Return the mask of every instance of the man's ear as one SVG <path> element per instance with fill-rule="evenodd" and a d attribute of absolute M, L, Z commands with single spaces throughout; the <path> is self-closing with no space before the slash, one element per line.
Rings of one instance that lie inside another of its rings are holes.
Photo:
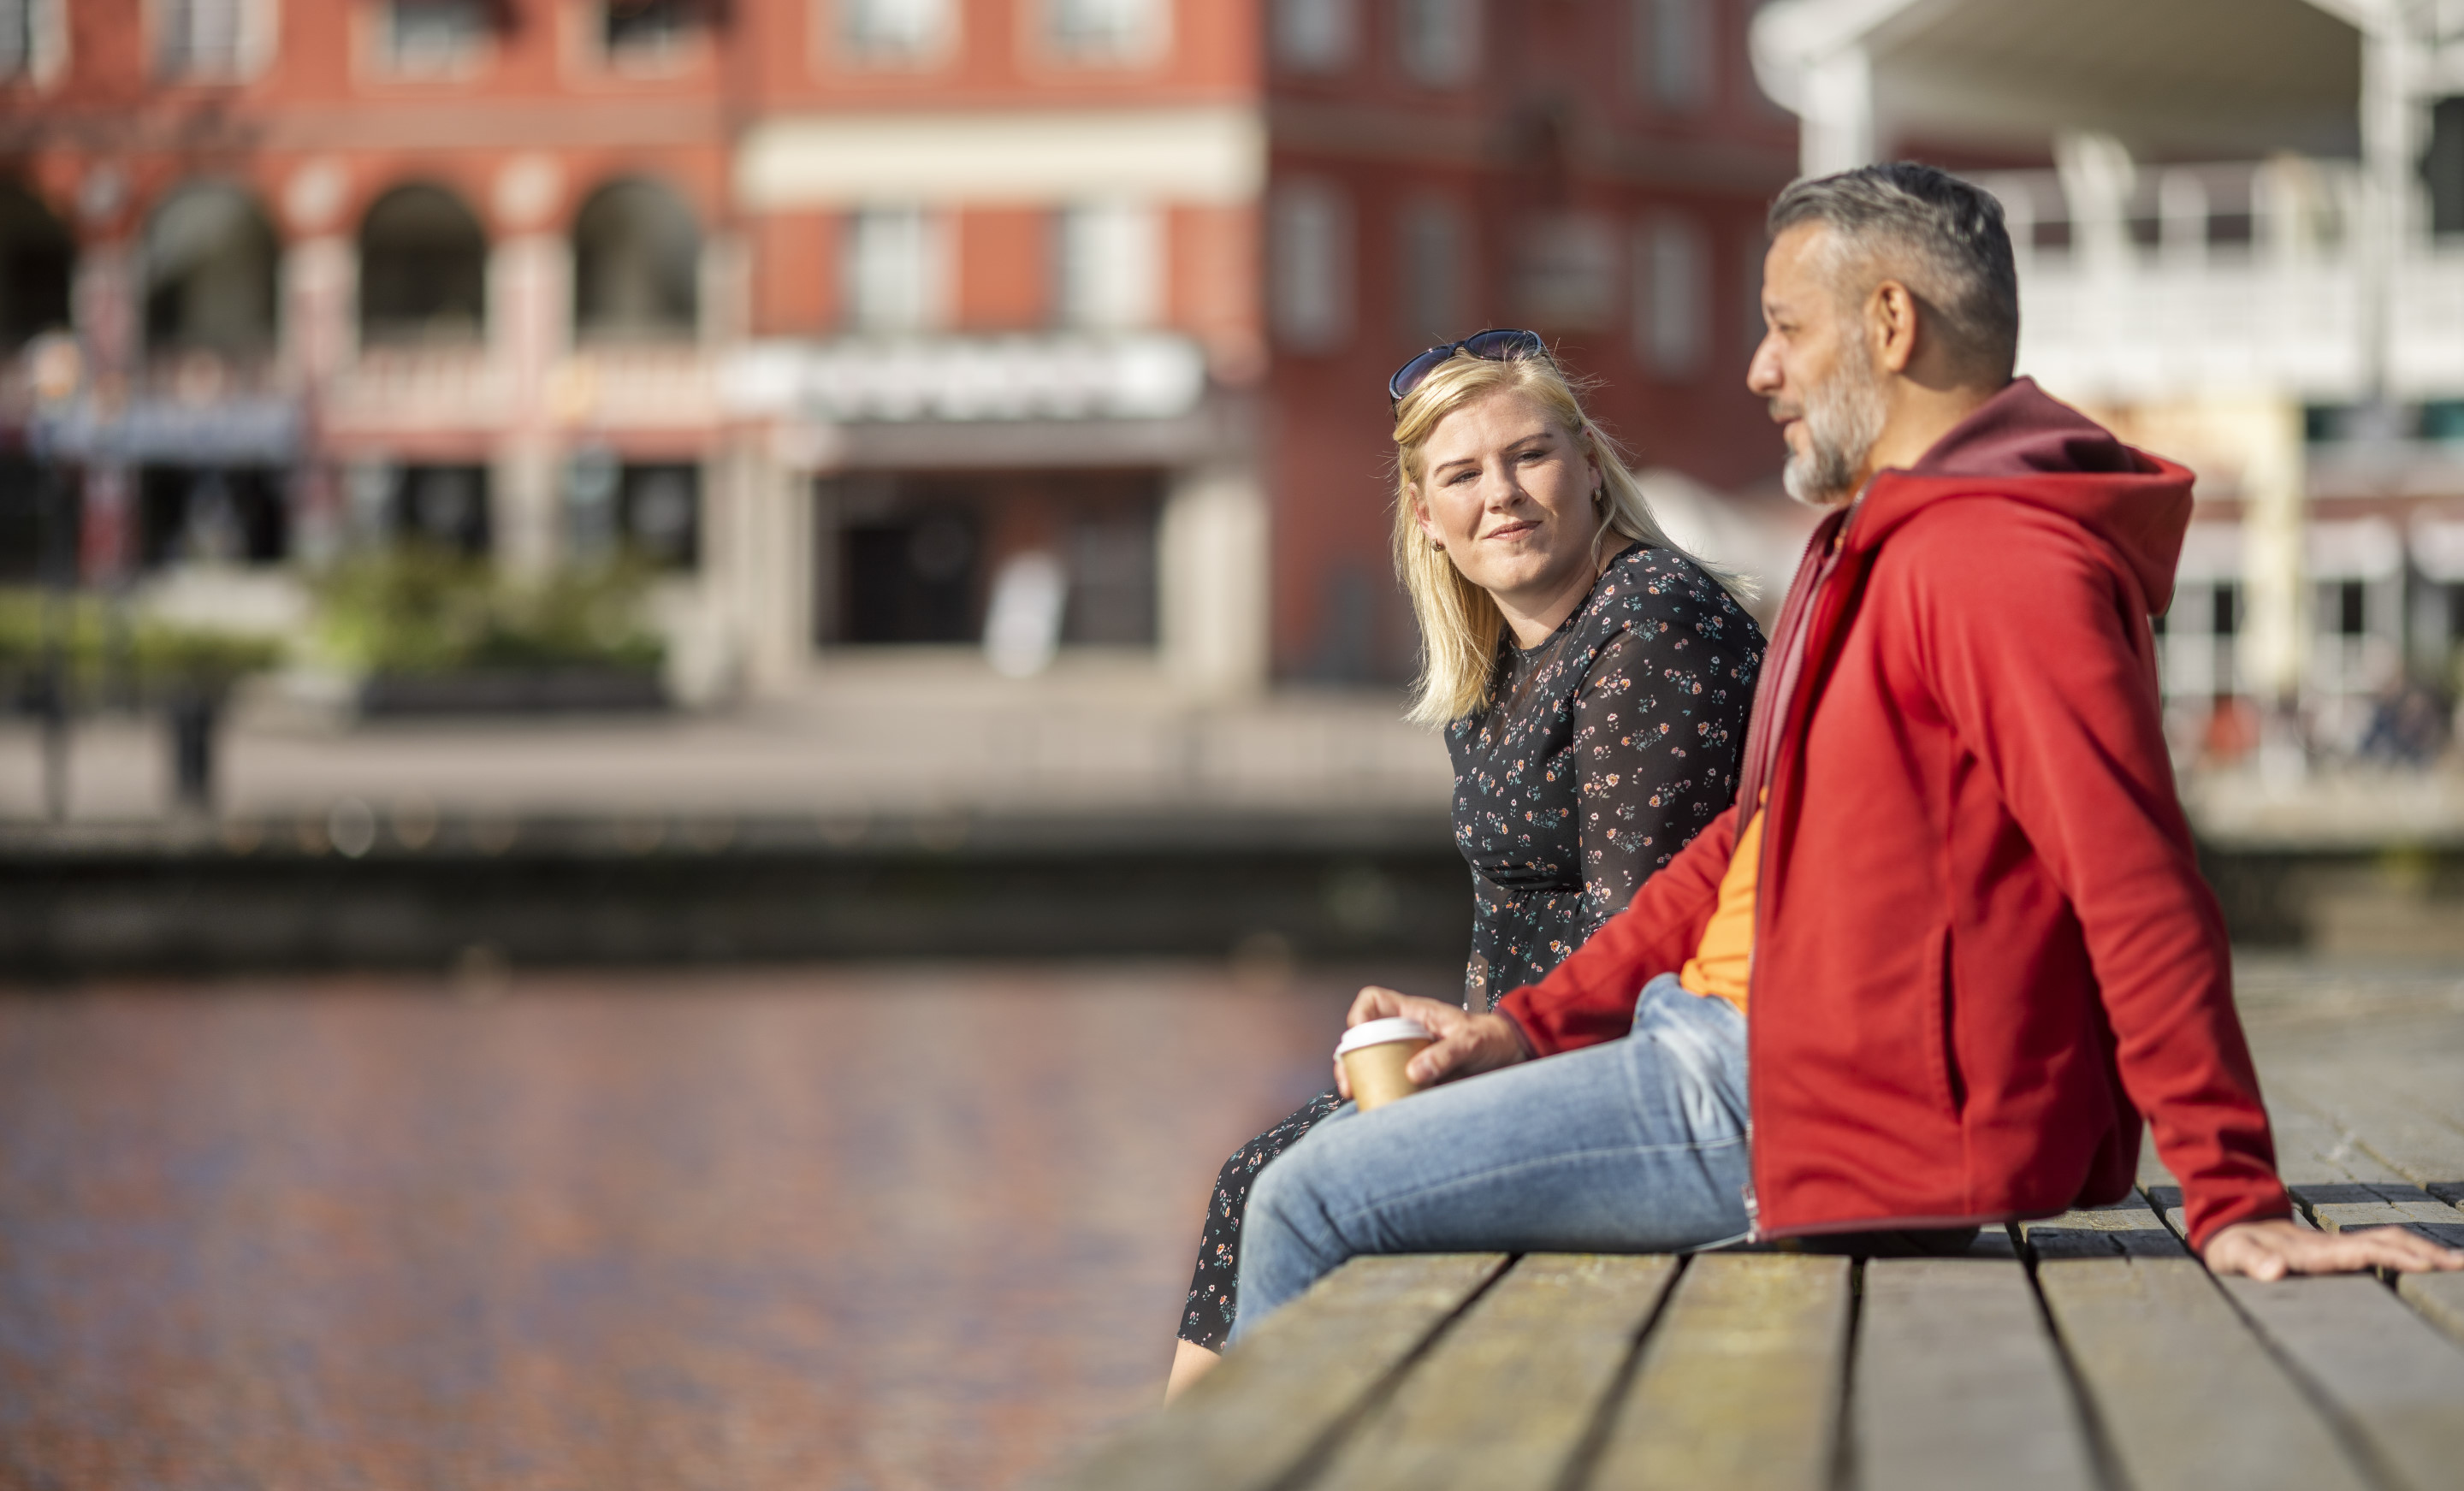
<path fill-rule="evenodd" d="M 1869 301 L 1868 330 L 1873 339 L 1873 351 L 1878 366 L 1890 373 L 1904 373 L 1915 360 L 1920 333 L 1918 301 L 1904 284 L 1887 278 L 1877 286 Z"/>

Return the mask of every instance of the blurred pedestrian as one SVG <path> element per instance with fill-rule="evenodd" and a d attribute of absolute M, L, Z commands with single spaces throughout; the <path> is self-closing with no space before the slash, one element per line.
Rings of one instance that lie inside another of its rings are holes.
<path fill-rule="evenodd" d="M 1397 451 L 1394 558 L 1419 619 L 1426 658 L 1411 719 L 1444 731 L 1453 765 L 1455 838 L 1473 872 L 1474 919 L 1463 1004 L 1485 1013 L 1503 993 L 1539 981 L 1632 899 L 1637 888 L 1731 803 L 1764 638 L 1730 592 L 1736 578 L 1678 549 L 1660 529 L 1639 483 L 1536 333 L 1498 329 L 1421 353 L 1390 380 Z M 1235 1317 L 1240 1237 L 1251 1177 L 1342 1105 L 1330 1090 L 1235 1153 L 1222 1168 L 1209 1211 L 1167 1392 L 1176 1393 L 1214 1362 Z"/>
<path fill-rule="evenodd" d="M 2359 750 L 2363 757 L 2418 769 L 2429 765 L 2445 751 L 2449 738 L 2451 706 L 2423 685 L 2410 679 L 2399 679 L 2373 699 L 2370 718 Z"/>

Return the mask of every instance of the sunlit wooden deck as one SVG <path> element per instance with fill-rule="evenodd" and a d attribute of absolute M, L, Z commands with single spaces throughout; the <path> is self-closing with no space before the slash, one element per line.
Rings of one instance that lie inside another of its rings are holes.
<path fill-rule="evenodd" d="M 2182 1244 L 2177 1194 L 2152 1163 L 2127 1203 L 1986 1234 L 1965 1259 L 1864 1261 L 1776 1251 L 1699 1256 L 1445 1255 L 1357 1260 L 1257 1333 L 1178 1404 L 1131 1427 L 1064 1483 L 1079 1490 L 1268 1491 L 1668 1487 L 1806 1491 L 1971 1487 L 2163 1491 L 2214 1487 L 2446 1491 L 2464 1486 L 2464 1275 L 2304 1279 L 2271 1284 L 2211 1277 Z M 2464 1008 L 2452 982 L 2345 994 L 2261 981 L 2247 999 L 2287 1175 L 2310 1226 L 2407 1226 L 2464 1246 Z"/>

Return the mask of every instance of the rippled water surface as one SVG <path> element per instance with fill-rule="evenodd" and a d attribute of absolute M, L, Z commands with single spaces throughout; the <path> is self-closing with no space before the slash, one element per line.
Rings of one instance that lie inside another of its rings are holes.
<path fill-rule="evenodd" d="M 296 979 L 0 993 L 0 1478 L 11 1488 L 997 1488 L 1032 1480 L 1157 1393 L 1212 1171 L 1229 1150 L 1318 1085 L 1353 976 L 1315 976 L 1266 988 L 1208 969 L 1108 967 L 539 976 L 479 991 L 412 978 Z"/>

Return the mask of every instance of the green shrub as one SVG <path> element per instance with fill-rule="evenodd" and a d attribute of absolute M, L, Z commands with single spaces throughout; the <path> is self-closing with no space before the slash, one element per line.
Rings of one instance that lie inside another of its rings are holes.
<path fill-rule="evenodd" d="M 272 669 L 280 659 L 283 646 L 274 639 L 138 618 L 116 617 L 101 597 L 77 592 L 55 599 L 38 590 L 0 590 L 0 677 L 20 682 L 44 669 L 55 646 L 72 690 L 89 693 L 114 680 L 147 694 L 186 691 L 222 691 L 242 674 Z"/>
<path fill-rule="evenodd" d="M 664 660 L 664 644 L 641 620 L 650 571 L 630 559 L 557 572 L 533 584 L 508 584 L 488 563 L 431 547 L 404 544 L 389 551 L 348 558 L 328 568 L 315 581 L 321 638 L 337 660 L 374 673 L 418 673 L 600 666 L 654 671 Z"/>

